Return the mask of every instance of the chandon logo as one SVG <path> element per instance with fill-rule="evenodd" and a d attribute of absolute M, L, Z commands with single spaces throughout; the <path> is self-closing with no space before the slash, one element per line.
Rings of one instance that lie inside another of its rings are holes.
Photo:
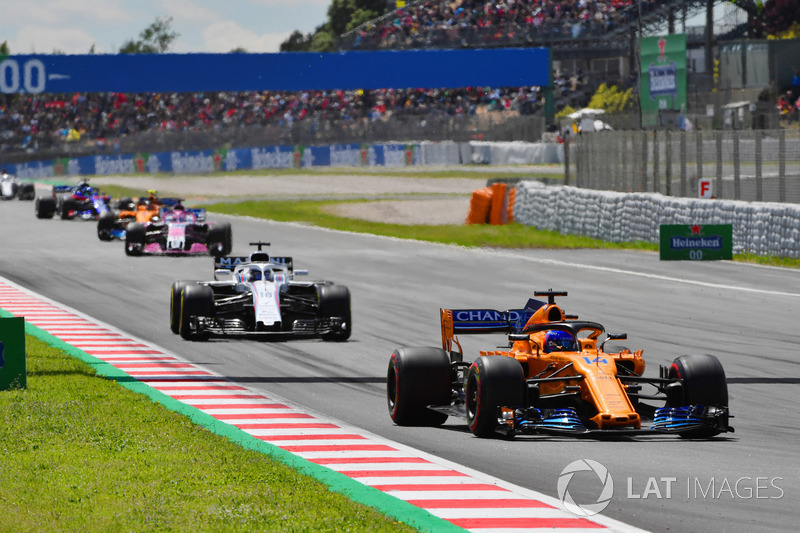
<path fill-rule="evenodd" d="M 566 466 L 559 476 L 557 487 L 558 495 L 561 502 L 565 509 L 578 516 L 586 517 L 598 514 L 608 506 L 613 495 L 613 480 L 605 467 L 601 464 L 595 461 L 588 459 L 581 459 L 573 462 Z M 575 473 L 582 471 L 593 471 L 602 483 L 602 490 L 595 503 L 581 504 L 575 502 L 569 492 L 568 487 Z"/>

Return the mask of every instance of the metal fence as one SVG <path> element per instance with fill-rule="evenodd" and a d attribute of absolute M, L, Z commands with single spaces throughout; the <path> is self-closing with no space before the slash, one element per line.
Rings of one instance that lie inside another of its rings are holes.
<path fill-rule="evenodd" d="M 644 131 L 608 131 L 580 134 L 565 145 L 565 183 L 583 188 L 624 192 L 654 192 L 668 196 L 698 197 L 698 180 L 706 178 L 711 180 L 713 196 L 720 199 L 752 201 L 800 203 L 800 130 L 771 130 L 729 131 L 676 131 L 666 130 Z"/>

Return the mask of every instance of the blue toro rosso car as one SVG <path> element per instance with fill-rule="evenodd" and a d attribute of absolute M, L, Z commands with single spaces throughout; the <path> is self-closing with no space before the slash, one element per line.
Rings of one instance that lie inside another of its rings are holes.
<path fill-rule="evenodd" d="M 109 211 L 111 199 L 109 195 L 102 194 L 97 188 L 93 187 L 86 181 L 82 181 L 77 185 L 58 185 L 53 187 L 52 196 L 45 196 L 36 198 L 35 205 L 35 212 L 38 219 L 51 219 L 57 214 L 62 219 L 97 220 L 101 214 Z"/>

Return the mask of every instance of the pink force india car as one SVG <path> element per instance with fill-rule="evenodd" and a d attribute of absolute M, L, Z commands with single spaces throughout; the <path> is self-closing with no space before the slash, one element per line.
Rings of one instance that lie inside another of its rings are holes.
<path fill-rule="evenodd" d="M 214 223 L 206 222 L 206 210 L 201 208 L 185 208 L 177 198 L 162 208 L 157 221 L 144 224 L 137 222 L 132 222 L 127 225 L 125 233 L 125 253 L 130 256 L 138 256 L 146 254 L 181 255 L 209 254 L 216 257 L 229 254 L 232 248 L 232 227 L 228 222 Z"/>

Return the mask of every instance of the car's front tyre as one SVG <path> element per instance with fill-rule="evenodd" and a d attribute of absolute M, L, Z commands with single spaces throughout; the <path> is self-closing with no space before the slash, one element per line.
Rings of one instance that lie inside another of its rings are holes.
<path fill-rule="evenodd" d="M 674 380 L 680 380 L 682 387 L 682 396 L 669 402 L 669 407 L 693 406 L 716 407 L 728 407 L 728 401 L 727 380 L 721 363 L 717 357 L 709 354 L 692 354 L 676 358 L 670 367 L 668 377 Z M 708 427 L 682 434 L 682 436 L 692 438 L 709 438 L 718 434 L 722 431 L 715 427 Z"/>
<path fill-rule="evenodd" d="M 332 285 L 323 285 L 318 287 L 319 295 L 319 313 L 322 318 L 338 318 L 342 319 L 343 323 L 341 328 L 326 333 L 321 336 L 324 341 L 335 341 L 342 342 L 347 340 L 351 335 L 352 330 L 351 307 L 351 302 L 349 290 L 346 286 L 330 284 Z"/>
<path fill-rule="evenodd" d="M 212 317 L 214 314 L 213 291 L 209 286 L 198 284 L 185 286 L 181 294 L 181 309 L 179 329 L 179 333 L 182 338 L 186 340 L 206 340 L 209 335 L 192 327 L 193 321 L 200 317 Z"/>
<path fill-rule="evenodd" d="M 144 250 L 146 237 L 146 229 L 141 223 L 129 223 L 126 228 L 125 245 L 125 254 L 131 256 L 141 256 Z"/>
<path fill-rule="evenodd" d="M 185 287 L 189 285 L 193 285 L 197 283 L 196 281 L 190 281 L 182 280 L 180 281 L 176 281 L 171 285 L 170 304 L 170 328 L 173 333 L 177 335 L 180 331 L 180 327 L 182 310 L 182 294 Z"/>
<path fill-rule="evenodd" d="M 497 427 L 501 407 L 509 407 L 513 409 L 522 406 L 525 395 L 525 380 L 522 366 L 515 358 L 501 355 L 482 356 L 475 360 L 469 368 L 465 383 L 465 395 L 467 422 L 470 430 L 476 437 L 491 437 Z"/>
<path fill-rule="evenodd" d="M 116 218 L 115 214 L 109 211 L 101 214 L 98 220 L 97 229 L 98 238 L 103 241 L 110 241 L 113 237 L 112 232 Z"/>

